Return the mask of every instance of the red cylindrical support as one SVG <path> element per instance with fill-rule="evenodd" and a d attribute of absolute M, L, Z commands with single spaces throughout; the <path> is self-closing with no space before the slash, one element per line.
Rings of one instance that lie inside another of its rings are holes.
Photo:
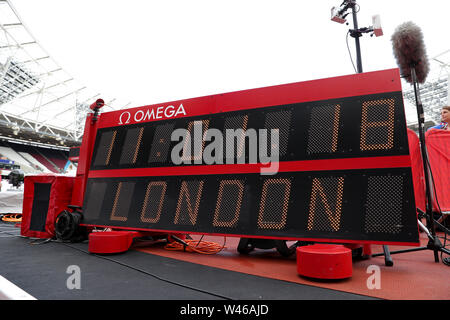
<path fill-rule="evenodd" d="M 297 255 L 297 270 L 299 275 L 319 279 L 342 279 L 352 277 L 352 250 L 342 245 L 318 244 L 313 244 L 315 245 L 297 247 L 296 251 Z"/>
<path fill-rule="evenodd" d="M 364 244 L 363 247 L 363 256 L 368 256 L 369 258 L 372 254 L 371 244 L 370 246 L 370 244 Z"/>

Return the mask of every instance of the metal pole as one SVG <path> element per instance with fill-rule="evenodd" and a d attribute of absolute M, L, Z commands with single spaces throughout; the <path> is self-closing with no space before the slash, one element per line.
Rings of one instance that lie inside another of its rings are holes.
<path fill-rule="evenodd" d="M 361 33 L 359 32 L 358 27 L 356 7 L 356 1 L 351 1 L 353 21 L 354 31 L 355 31 L 354 35 L 356 48 L 357 70 L 358 74 L 363 72 L 362 65 L 361 51 L 360 46 L 359 37 L 361 37 Z"/>
<path fill-rule="evenodd" d="M 436 234 L 432 209 L 432 204 L 431 189 L 429 177 L 428 160 L 427 151 L 425 142 L 424 125 L 424 112 L 422 104 L 418 87 L 416 71 L 415 70 L 415 66 L 411 66 L 411 75 L 413 83 L 415 96 L 418 119 L 418 127 L 420 143 L 423 164 L 424 170 L 424 174 L 426 198 L 426 212 L 427 228 L 431 231 L 431 235 L 435 238 Z M 435 262 L 439 262 L 438 251 L 436 248 L 433 248 L 435 260 Z"/>
<path fill-rule="evenodd" d="M 349 4 L 351 5 L 352 11 L 354 31 L 352 35 L 355 39 L 356 54 L 357 66 L 357 73 L 361 73 L 363 72 L 362 63 L 361 51 L 359 38 L 360 38 L 362 34 L 359 29 L 358 24 L 357 17 L 356 4 L 356 0 L 349 0 Z M 387 245 L 383 245 L 383 249 L 385 258 L 385 265 L 388 266 L 393 266 L 393 261 L 390 254 L 390 251 Z"/>

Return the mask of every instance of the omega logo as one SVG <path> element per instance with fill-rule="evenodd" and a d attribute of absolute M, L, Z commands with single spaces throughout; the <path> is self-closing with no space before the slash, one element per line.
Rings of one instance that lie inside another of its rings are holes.
<path fill-rule="evenodd" d="M 125 111 L 120 114 L 118 125 L 125 124 L 129 124 L 131 120 L 135 122 L 139 122 L 159 119 L 176 117 L 180 114 L 187 115 L 185 109 L 181 103 L 177 109 L 172 105 L 164 107 L 163 106 L 156 108 L 147 109 L 146 111 L 142 110 L 137 110 L 133 115 L 129 111 Z"/>
<path fill-rule="evenodd" d="M 125 112 L 124 112 L 120 115 L 119 120 L 119 124 L 128 124 L 130 120 L 131 116 L 131 113 L 127 111 Z M 123 116 L 126 115 L 128 116 L 125 116 L 125 122 L 123 122 Z"/>

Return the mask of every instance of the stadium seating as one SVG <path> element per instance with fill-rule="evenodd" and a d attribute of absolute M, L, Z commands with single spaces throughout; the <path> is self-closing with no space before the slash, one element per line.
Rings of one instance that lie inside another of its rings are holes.
<path fill-rule="evenodd" d="M 7 158 L 8 159 L 14 161 L 15 164 L 20 165 L 20 167 L 23 171 L 27 173 L 36 172 L 36 169 L 32 167 L 30 163 L 19 154 L 12 149 L 8 147 L 2 146 L 0 146 L 0 155 Z"/>
<path fill-rule="evenodd" d="M 20 155 L 31 163 L 35 165 L 36 169 L 37 169 L 45 173 L 47 173 L 54 172 L 50 170 L 29 153 L 23 152 L 18 152 Z"/>
<path fill-rule="evenodd" d="M 67 151 L 64 155 L 61 150 L 52 149 L 40 148 L 40 150 L 41 154 L 49 160 L 49 162 L 53 163 L 60 171 L 63 170 L 68 160 L 68 153 Z"/>
<path fill-rule="evenodd" d="M 53 149 L 22 144 L 9 141 L 0 141 L 0 155 L 14 161 L 26 173 L 58 173 L 62 172 L 68 160 L 68 151 Z"/>

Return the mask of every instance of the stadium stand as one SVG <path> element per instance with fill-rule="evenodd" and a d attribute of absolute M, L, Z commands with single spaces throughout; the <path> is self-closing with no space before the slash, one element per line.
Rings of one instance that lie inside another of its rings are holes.
<path fill-rule="evenodd" d="M 8 160 L 12 160 L 15 164 L 19 165 L 22 170 L 26 173 L 32 173 L 37 171 L 33 168 L 29 162 L 12 149 L 8 147 L 2 146 L 0 146 L 0 155 L 7 158 Z"/>
<path fill-rule="evenodd" d="M 8 141 L 0 141 L 0 155 L 10 160 L 14 161 L 14 163 L 20 166 L 25 173 L 61 173 L 68 160 L 68 151 L 47 148 L 30 145 L 15 143 Z"/>
<path fill-rule="evenodd" d="M 49 160 L 40 153 L 35 153 L 33 156 L 41 163 L 46 167 L 46 169 L 52 172 L 57 173 L 58 171 L 55 164 L 50 162 Z"/>
<path fill-rule="evenodd" d="M 40 148 L 38 151 L 51 163 L 55 166 L 57 170 L 62 171 L 64 168 L 68 160 L 68 151 L 63 153 L 61 150 L 52 149 Z"/>
<path fill-rule="evenodd" d="M 41 156 L 39 149 L 45 149 L 43 148 L 37 148 L 33 146 L 22 144 L 7 142 L 8 145 L 14 150 L 20 154 L 26 159 L 38 167 L 40 171 L 45 172 L 52 172 L 56 173 L 59 172 L 55 166 L 47 161 L 44 157 Z"/>
<path fill-rule="evenodd" d="M 53 171 L 50 170 L 44 165 L 35 158 L 29 153 L 23 152 L 18 152 L 20 155 L 34 165 L 36 169 L 45 173 L 49 173 Z"/>

